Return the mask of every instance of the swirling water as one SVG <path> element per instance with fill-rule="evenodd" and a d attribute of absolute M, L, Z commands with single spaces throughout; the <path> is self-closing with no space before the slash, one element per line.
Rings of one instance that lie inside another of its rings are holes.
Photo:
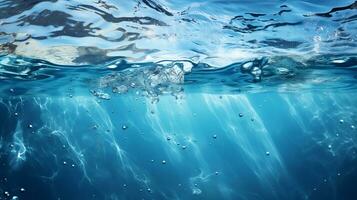
<path fill-rule="evenodd" d="M 165 0 L 0 0 L 0 199 L 62 199 L 246 199 L 250 200 L 273 199 L 357 199 L 355 187 L 357 183 L 357 84 L 357 1 L 290 0 L 268 1 L 246 0 L 183 0 L 179 1 Z"/>

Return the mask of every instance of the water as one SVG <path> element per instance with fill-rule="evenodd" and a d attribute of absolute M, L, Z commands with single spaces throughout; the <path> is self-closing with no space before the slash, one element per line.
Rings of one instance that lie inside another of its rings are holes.
<path fill-rule="evenodd" d="M 333 1 L 307 0 L 303 1 L 211 0 L 182 1 L 162 0 L 129 0 L 125 1 L 103 0 L 60 1 L 54 0 L 0 0 L 0 199 L 61 200 L 84 199 L 237 199 L 247 200 L 300 199 L 334 199 L 357 200 L 357 113 L 357 2 L 347 0 Z"/>

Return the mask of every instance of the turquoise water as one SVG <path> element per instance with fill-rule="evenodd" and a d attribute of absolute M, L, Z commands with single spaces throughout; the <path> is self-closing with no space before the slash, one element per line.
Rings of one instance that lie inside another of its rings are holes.
<path fill-rule="evenodd" d="M 204 1 L 138 0 L 116 1 L 112 0 L 74 1 L 56 0 L 42 1 L 0 0 L 0 199 L 60 200 L 85 199 L 233 199 L 251 200 L 322 199 L 353 200 L 357 198 L 355 187 L 357 183 L 357 89 L 356 85 L 357 71 L 357 2 L 343 0 L 339 1 Z"/>

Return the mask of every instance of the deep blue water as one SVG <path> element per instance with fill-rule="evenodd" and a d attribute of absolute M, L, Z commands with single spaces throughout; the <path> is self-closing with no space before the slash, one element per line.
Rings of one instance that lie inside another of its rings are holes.
<path fill-rule="evenodd" d="M 60 200 L 183 199 L 286 200 L 357 200 L 357 2 L 347 0 L 331 1 L 309 0 L 274 1 L 242 0 L 215 1 L 211 0 L 121 0 L 0 0 L 0 200 Z"/>

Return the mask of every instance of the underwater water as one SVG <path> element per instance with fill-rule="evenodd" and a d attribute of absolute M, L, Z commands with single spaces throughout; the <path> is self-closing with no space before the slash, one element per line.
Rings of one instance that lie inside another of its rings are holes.
<path fill-rule="evenodd" d="M 321 200 L 357 200 L 357 1 L 349 0 L 330 1 L 314 0 L 179 0 L 0 0 L 0 200 L 35 200 L 203 199 L 272 200 L 304 199 Z"/>

